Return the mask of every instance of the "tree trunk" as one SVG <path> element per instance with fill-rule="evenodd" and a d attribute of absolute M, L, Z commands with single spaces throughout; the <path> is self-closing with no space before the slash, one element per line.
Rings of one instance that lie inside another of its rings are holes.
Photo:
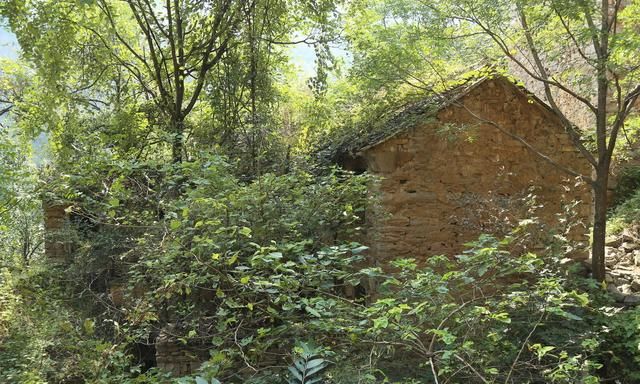
<path fill-rule="evenodd" d="M 607 193 L 609 170 L 613 149 L 613 145 L 607 145 L 608 122 L 607 107 L 608 101 L 609 83 L 607 78 L 608 46 L 608 8 L 609 0 L 602 0 L 602 24 L 598 36 L 594 40 L 594 48 L 598 58 L 597 67 L 597 102 L 596 125 L 596 138 L 598 158 L 597 166 L 595 167 L 596 177 L 593 182 L 594 200 L 594 218 L 592 240 L 592 274 L 594 279 L 599 282 L 603 282 L 605 278 L 605 246 L 607 215 Z M 609 139 L 615 142 L 615 137 Z"/>
<path fill-rule="evenodd" d="M 609 169 L 608 164 L 601 164 L 596 171 L 596 179 L 593 183 L 594 201 L 594 219 L 592 237 L 592 274 L 594 279 L 600 282 L 604 281 L 605 277 L 605 246 L 607 215 L 607 196 L 608 174 Z"/>

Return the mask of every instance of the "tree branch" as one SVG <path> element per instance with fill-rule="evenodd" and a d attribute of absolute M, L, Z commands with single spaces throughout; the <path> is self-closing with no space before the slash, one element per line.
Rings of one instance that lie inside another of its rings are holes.
<path fill-rule="evenodd" d="M 486 119 L 473 112 L 465 105 L 461 103 L 455 103 L 455 105 L 462 108 L 466 111 L 474 118 L 480 122 L 491 126 L 497 129 L 504 134 L 519 142 L 534 154 L 543 160 L 571 176 L 578 178 L 586 183 L 591 184 L 592 181 L 590 177 L 581 174 L 557 162 L 547 155 L 541 152 L 532 145 L 525 139 L 507 130 L 499 124 L 491 120 Z"/>

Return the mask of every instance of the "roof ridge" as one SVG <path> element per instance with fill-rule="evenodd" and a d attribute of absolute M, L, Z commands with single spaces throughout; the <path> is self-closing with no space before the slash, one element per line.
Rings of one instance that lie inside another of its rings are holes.
<path fill-rule="evenodd" d="M 432 117 L 439 111 L 450 106 L 487 81 L 492 80 L 501 80 L 509 84 L 539 104 L 548 111 L 549 107 L 546 103 L 524 87 L 521 81 L 505 72 L 500 71 L 492 67 L 468 72 L 452 83 L 441 91 L 432 90 L 416 100 L 406 103 L 391 111 L 380 115 L 374 123 L 365 124 L 349 133 L 337 139 L 337 144 L 333 146 L 329 145 L 318 152 L 321 157 L 332 162 L 337 162 L 338 158 L 346 155 L 351 156 L 376 146 L 417 125 L 419 120 Z M 363 127 L 367 128 L 363 133 Z"/>

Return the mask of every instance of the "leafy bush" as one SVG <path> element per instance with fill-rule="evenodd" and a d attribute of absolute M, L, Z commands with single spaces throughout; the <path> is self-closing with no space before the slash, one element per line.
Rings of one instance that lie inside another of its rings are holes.
<path fill-rule="evenodd" d="M 356 271 L 354 265 L 362 260 L 363 247 L 355 241 L 360 235 L 365 206 L 370 198 L 367 186 L 372 179 L 365 175 L 357 176 L 335 170 L 319 175 L 299 171 L 283 175 L 267 174 L 250 183 L 241 182 L 228 172 L 228 166 L 221 158 L 213 157 L 204 162 L 185 163 L 175 174 L 169 172 L 162 177 L 180 191 L 176 199 L 157 198 L 162 216 L 148 223 L 140 222 L 149 212 L 135 212 L 137 194 L 126 186 L 134 183 L 122 182 L 104 199 L 112 203 L 93 213 L 114 223 L 85 240 L 91 246 L 78 249 L 73 274 L 81 273 L 94 263 L 96 238 L 107 236 L 123 241 L 100 242 L 113 247 L 101 250 L 116 267 L 126 272 L 120 277 L 128 298 L 122 306 L 122 315 L 105 319 L 116 320 L 127 333 L 130 342 L 146 342 L 157 337 L 159 330 L 169 334 L 170 342 L 209 351 L 218 361 L 208 367 L 220 379 L 229 374 L 239 378 L 270 362 L 266 357 L 282 355 L 277 359 L 284 361 L 298 337 L 312 335 L 320 343 L 331 338 L 335 328 L 327 319 L 345 316 L 356 309 L 343 296 L 344 284 Z"/>
<path fill-rule="evenodd" d="M 73 262 L 64 268 L 35 271 L 17 281 L 15 273 L 3 278 L 0 288 L 0 338 L 0 379 L 10 382 L 181 383 L 215 382 L 256 384 L 318 382 L 333 384 L 448 382 L 517 382 L 590 383 L 616 369 L 633 382 L 639 353 L 631 347 L 640 339 L 635 312 L 602 311 L 610 304 L 593 284 L 586 283 L 560 266 L 564 248 L 543 237 L 552 233 L 544 228 L 518 229 L 502 240 L 485 234 L 454 259 L 436 255 L 426 260 L 397 259 L 382 268 L 368 268 L 364 258 L 366 247 L 359 245 L 366 207 L 376 201 L 368 192 L 372 178 L 331 169 L 318 175 L 298 170 L 284 175 L 266 174 L 249 183 L 234 177 L 223 158 L 214 156 L 177 166 L 130 165 L 114 172 L 113 167 L 100 179 L 97 174 L 59 187 L 76 200 L 74 211 L 96 228 L 75 235 Z M 192 377 L 172 378 L 156 369 L 143 372 L 130 352 L 135 343 L 152 343 L 160 336 L 188 351 L 206 351 L 200 370 Z M 379 288 L 366 298 L 346 296 L 345 289 L 373 280 Z M 526 251 L 528 244 L 547 244 L 549 256 L 537 256 Z M 124 300 L 115 300 L 114 282 L 124 291 Z M 76 227 L 88 224 L 80 219 Z"/>
<path fill-rule="evenodd" d="M 0 286 L 0 303 L 14 303 L 0 308 L 3 329 L 8 332 L 0 336 L 0 382 L 28 384 L 53 383 L 126 383 L 128 378 L 133 378 L 141 373 L 124 350 L 122 345 L 116 345 L 96 334 L 95 323 L 90 319 L 84 318 L 82 312 L 76 311 L 67 304 L 67 292 L 62 289 L 57 277 L 61 274 L 59 269 L 37 264 L 31 266 L 29 271 L 11 276 L 3 275 Z"/>
<path fill-rule="evenodd" d="M 323 379 L 322 372 L 329 364 L 321 355 L 322 350 L 320 348 L 314 347 L 306 343 L 302 342 L 299 345 L 299 356 L 295 359 L 294 364 L 289 366 L 288 368 L 292 376 L 289 380 L 287 384 L 313 384 L 321 382 Z"/>
<path fill-rule="evenodd" d="M 630 195 L 628 198 L 613 208 L 611 212 L 607 230 L 608 234 L 617 234 L 621 232 L 631 224 L 640 221 L 640 189 Z"/>
<path fill-rule="evenodd" d="M 506 251 L 513 238 L 497 239 L 483 234 L 466 252 L 452 260 L 445 257 L 432 257 L 422 264 L 410 259 L 396 260 L 390 263 L 397 273 L 389 275 L 380 270 L 369 270 L 364 273 L 377 275 L 382 281 L 378 300 L 363 310 L 361 319 L 351 336 L 370 347 L 370 356 L 376 357 L 376 367 L 391 378 L 408 380 L 422 377 L 428 382 L 552 382 L 557 383 L 598 382 L 595 372 L 601 365 L 594 356 L 598 344 L 597 333 L 585 320 L 584 313 L 589 312 L 588 294 L 569 289 L 566 278 L 538 256 L 531 254 L 513 255 Z M 400 376 L 390 363 L 399 355 L 407 363 Z"/>
<path fill-rule="evenodd" d="M 608 234 L 613 235 L 617 234 L 621 232 L 632 223 L 640 220 L 640 166 L 630 166 L 623 169 L 619 177 L 617 185 L 614 192 L 614 199 L 611 205 L 610 216 L 608 223 L 607 230 Z"/>
<path fill-rule="evenodd" d="M 640 166 L 629 166 L 624 168 L 618 177 L 618 181 L 614 193 L 614 200 L 612 203 L 613 207 L 620 205 L 632 197 L 640 188 Z"/>

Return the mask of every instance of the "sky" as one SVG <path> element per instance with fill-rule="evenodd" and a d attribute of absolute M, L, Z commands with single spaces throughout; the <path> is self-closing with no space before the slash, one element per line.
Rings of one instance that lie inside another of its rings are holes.
<path fill-rule="evenodd" d="M 312 76 L 315 71 L 315 53 L 313 47 L 305 44 L 299 44 L 290 48 L 289 52 L 292 63 L 300 69 L 300 74 L 305 77 Z M 18 58 L 19 46 L 14 35 L 1 25 L 0 26 L 0 58 L 6 58 L 13 59 Z M 345 51 L 338 48 L 332 49 L 337 56 L 343 57 L 347 56 Z"/>
<path fill-rule="evenodd" d="M 8 58 L 13 59 L 17 58 L 18 52 L 19 47 L 14 35 L 1 26 L 0 27 L 0 58 Z"/>
<path fill-rule="evenodd" d="M 313 47 L 305 44 L 299 44 L 294 46 L 289 49 L 289 53 L 291 60 L 300 70 L 303 74 L 308 75 L 313 74 L 315 70 L 315 66 L 314 62 L 315 58 L 315 53 Z"/>

